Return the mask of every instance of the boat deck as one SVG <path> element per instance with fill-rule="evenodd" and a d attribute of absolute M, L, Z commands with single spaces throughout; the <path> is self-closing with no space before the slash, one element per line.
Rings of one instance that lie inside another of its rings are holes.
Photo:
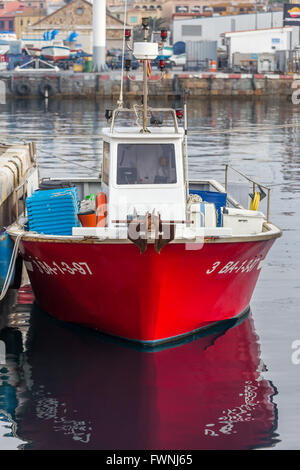
<path fill-rule="evenodd" d="M 66 242 L 69 243 L 76 243 L 80 242 L 89 243 L 131 243 L 127 238 L 127 227 L 114 228 L 104 227 L 73 227 L 73 236 L 57 235 L 50 235 L 28 231 L 24 231 L 23 227 L 26 222 L 26 218 L 21 217 L 18 223 L 12 225 L 9 230 L 10 235 L 13 236 L 23 233 L 23 238 L 27 240 L 54 241 L 58 243 Z M 280 229 L 272 223 L 265 221 L 263 224 L 262 232 L 254 235 L 246 234 L 237 236 L 232 234 L 230 229 L 222 227 L 202 227 L 197 230 L 197 234 L 190 237 L 190 240 L 199 241 L 200 239 L 205 243 L 219 243 L 247 241 L 256 241 L 276 238 L 280 237 L 282 233 Z M 67 181 L 77 186 L 79 200 L 83 200 L 87 194 L 98 193 L 101 183 L 101 177 L 89 178 L 91 177 L 76 177 Z M 189 184 L 190 192 L 197 191 L 209 191 L 225 193 L 225 188 L 222 184 L 215 180 L 192 180 Z M 175 239 L 170 243 L 181 243 L 186 242 L 189 238 L 189 233 L 186 227 L 177 227 Z M 245 209 L 242 205 L 229 195 L 227 195 L 227 206 L 232 208 L 241 209 Z M 65 181 L 65 178 L 55 178 L 56 181 Z M 149 243 L 155 243 L 150 237 Z"/>

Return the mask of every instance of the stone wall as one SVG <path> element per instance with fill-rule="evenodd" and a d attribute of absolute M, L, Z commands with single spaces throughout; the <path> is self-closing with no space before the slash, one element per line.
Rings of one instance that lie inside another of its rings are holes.
<path fill-rule="evenodd" d="M 173 97 L 187 90 L 189 97 L 201 98 L 209 96 L 216 97 L 271 97 L 291 97 L 293 92 L 300 86 L 300 82 L 295 75 L 284 76 L 266 75 L 203 74 L 180 74 L 160 80 L 158 75 L 152 75 L 149 81 L 149 96 L 156 97 Z M 81 97 L 94 98 L 98 96 L 108 98 L 118 96 L 120 89 L 120 80 L 113 78 L 108 74 L 61 72 L 44 72 L 34 73 L 1 72 L 0 78 L 6 89 L 6 98 L 14 97 L 25 98 L 44 96 L 47 88 L 47 96 L 66 97 Z M 134 97 L 142 94 L 142 82 L 138 80 L 129 80 L 124 78 L 124 95 L 128 97 Z"/>

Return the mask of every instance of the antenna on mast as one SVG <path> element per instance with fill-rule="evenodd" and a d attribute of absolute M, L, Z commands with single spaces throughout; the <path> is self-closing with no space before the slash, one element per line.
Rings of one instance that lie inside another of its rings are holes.
<path fill-rule="evenodd" d="M 144 59 L 143 62 L 143 125 L 142 132 L 149 132 L 147 129 L 147 118 L 148 96 L 148 64 L 149 64 L 148 60 Z M 144 17 L 143 19 L 142 17 L 142 25 L 144 32 L 144 42 L 148 42 L 149 30 L 149 19 L 148 17 Z"/>
<path fill-rule="evenodd" d="M 156 59 L 159 53 L 159 48 L 157 43 L 152 42 L 148 42 L 149 36 L 149 17 L 142 17 L 142 25 L 144 38 L 142 42 L 134 42 L 132 48 L 129 43 L 131 36 L 131 31 L 129 28 L 125 28 L 125 22 L 124 25 L 124 29 L 123 50 L 126 41 L 128 51 L 132 52 L 135 58 L 143 62 L 143 98 L 141 107 L 137 106 L 135 108 L 138 112 L 142 112 L 142 127 L 141 132 L 146 133 L 150 132 L 147 128 L 148 98 L 148 79 L 149 69 L 151 72 L 150 61 Z M 159 80 L 164 77 L 165 61 L 160 59 L 159 66 L 161 73 Z M 130 61 L 129 59 L 125 61 L 125 67 L 127 79 L 132 80 L 129 73 L 130 67 Z M 119 109 L 122 108 L 123 102 L 123 81 L 122 79 L 119 102 Z M 161 40 L 163 44 L 166 41 L 167 37 L 167 31 L 164 27 L 161 32 Z M 123 75 L 124 59 L 123 57 L 122 64 L 122 77 Z M 138 113 L 136 118 L 139 120 Z"/>

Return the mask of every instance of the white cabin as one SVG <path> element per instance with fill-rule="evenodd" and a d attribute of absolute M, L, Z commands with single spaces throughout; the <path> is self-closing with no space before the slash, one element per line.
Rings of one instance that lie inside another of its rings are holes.
<path fill-rule="evenodd" d="M 107 227 L 113 227 L 117 221 L 125 220 L 135 214 L 143 217 L 147 212 L 159 214 L 163 220 L 186 220 L 186 194 L 184 172 L 184 164 L 183 143 L 184 133 L 182 129 L 175 129 L 171 127 L 149 127 L 149 133 L 141 133 L 139 127 L 134 128 L 124 127 L 122 128 L 115 128 L 112 132 L 110 128 L 103 129 L 103 156 L 102 189 L 107 198 Z"/>

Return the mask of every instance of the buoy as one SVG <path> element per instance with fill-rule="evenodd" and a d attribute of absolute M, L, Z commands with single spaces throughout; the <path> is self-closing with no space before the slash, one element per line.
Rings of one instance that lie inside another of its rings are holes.
<path fill-rule="evenodd" d="M 97 223 L 97 227 L 105 227 L 106 225 L 107 205 L 107 201 L 105 193 L 101 192 L 99 192 L 96 197 L 96 211 Z"/>
<path fill-rule="evenodd" d="M 216 72 L 216 61 L 214 60 L 211 61 L 211 66 L 210 71 L 212 72 Z"/>

